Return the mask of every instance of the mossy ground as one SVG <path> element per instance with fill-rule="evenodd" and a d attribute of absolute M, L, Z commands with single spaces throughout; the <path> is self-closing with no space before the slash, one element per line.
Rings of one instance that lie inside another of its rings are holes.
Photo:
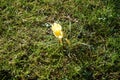
<path fill-rule="evenodd" d="M 0 0 L 0 80 L 58 80 L 116 80 L 120 79 L 120 0 Z M 60 45 L 58 41 L 53 34 L 48 24 L 56 21 L 58 21 L 62 26 L 64 32 L 64 36 L 70 40 L 70 47 L 66 42 L 64 37 L 63 41 L 63 45 Z"/>

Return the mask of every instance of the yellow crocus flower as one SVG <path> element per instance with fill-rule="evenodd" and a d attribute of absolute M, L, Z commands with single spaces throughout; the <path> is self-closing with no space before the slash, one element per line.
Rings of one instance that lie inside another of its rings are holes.
<path fill-rule="evenodd" d="M 53 23 L 51 28 L 53 32 L 53 33 L 55 36 L 56 37 L 59 39 L 61 44 L 62 44 L 62 42 L 63 34 L 61 25 L 57 23 Z"/>

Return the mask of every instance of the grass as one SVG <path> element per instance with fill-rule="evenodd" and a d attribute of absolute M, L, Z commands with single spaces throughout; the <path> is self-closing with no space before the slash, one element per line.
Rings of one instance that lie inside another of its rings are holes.
<path fill-rule="evenodd" d="M 118 0 L 60 0 L 0 0 L 0 80 L 119 80 L 120 78 L 120 21 L 120 1 Z M 62 26 L 64 32 L 64 36 L 70 40 L 71 45 L 68 46 L 64 38 L 64 45 L 60 45 L 58 41 L 53 34 L 50 28 L 49 23 L 53 23 L 57 20 Z"/>

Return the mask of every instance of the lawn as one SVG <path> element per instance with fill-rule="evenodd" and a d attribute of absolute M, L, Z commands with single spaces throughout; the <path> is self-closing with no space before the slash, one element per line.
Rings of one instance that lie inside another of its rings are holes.
<path fill-rule="evenodd" d="M 120 0 L 0 0 L 0 80 L 119 80 L 120 78 Z M 51 29 L 51 24 L 56 23 L 61 24 L 63 33 L 62 44 L 59 41 L 54 35 Z M 66 42 L 66 38 L 68 39 Z"/>

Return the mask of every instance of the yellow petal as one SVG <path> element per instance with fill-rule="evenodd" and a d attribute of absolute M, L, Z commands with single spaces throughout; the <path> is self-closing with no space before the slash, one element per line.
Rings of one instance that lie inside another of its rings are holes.
<path fill-rule="evenodd" d="M 62 28 L 60 24 L 56 23 L 55 22 L 52 26 L 52 31 L 61 30 L 62 30 Z"/>

